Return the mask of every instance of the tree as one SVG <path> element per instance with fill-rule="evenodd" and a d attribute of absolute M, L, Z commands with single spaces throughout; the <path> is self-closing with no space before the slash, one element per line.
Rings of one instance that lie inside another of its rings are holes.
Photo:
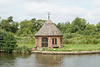
<path fill-rule="evenodd" d="M 9 17 L 8 18 L 9 23 L 13 22 L 13 17 L 11 16 Z"/>
<path fill-rule="evenodd" d="M 16 31 L 17 31 L 19 26 L 18 22 L 13 21 L 13 17 L 11 16 L 9 17 L 7 18 L 9 19 L 2 19 L 0 24 L 0 28 L 6 30 L 6 31 L 16 33 Z"/>
<path fill-rule="evenodd" d="M 1 22 L 1 29 L 3 29 L 7 31 L 11 31 L 10 26 L 11 28 L 11 26 L 8 20 L 6 19 L 2 19 Z"/>
<path fill-rule="evenodd" d="M 85 30 L 84 29 L 84 34 L 87 35 L 96 34 L 96 27 L 92 24 L 87 24 Z"/>
<path fill-rule="evenodd" d="M 33 24 L 33 28 L 35 32 L 36 31 L 37 32 L 43 25 L 45 21 L 45 20 L 38 19 L 40 20 L 36 20 Z"/>
<path fill-rule="evenodd" d="M 79 27 L 76 25 L 72 25 L 71 28 L 71 33 L 76 33 L 74 32 L 79 31 Z"/>
<path fill-rule="evenodd" d="M 19 25 L 19 23 L 14 21 L 13 21 L 10 28 L 12 33 L 16 33 L 18 29 Z"/>
<path fill-rule="evenodd" d="M 60 29 L 62 33 L 69 33 L 70 32 L 70 28 L 71 26 L 70 22 L 66 21 L 68 22 L 62 23 L 58 23 L 56 26 Z"/>
<path fill-rule="evenodd" d="M 25 20 L 20 22 L 20 28 L 17 32 L 17 35 L 22 36 L 28 36 L 33 35 L 41 28 L 45 21 L 46 20 L 39 20 L 41 19 L 37 20 L 34 18 L 30 20 Z"/>
<path fill-rule="evenodd" d="M 28 20 L 23 20 L 25 21 L 21 21 L 20 24 L 20 28 L 17 32 L 17 35 L 22 36 L 27 36 L 32 34 L 33 29 L 32 26 L 33 28 L 33 23 Z"/>
<path fill-rule="evenodd" d="M 80 18 L 76 17 L 74 21 L 72 21 L 72 31 L 74 26 L 75 28 L 74 32 L 81 30 L 83 31 L 85 29 L 86 25 L 86 20 L 84 18 Z"/>

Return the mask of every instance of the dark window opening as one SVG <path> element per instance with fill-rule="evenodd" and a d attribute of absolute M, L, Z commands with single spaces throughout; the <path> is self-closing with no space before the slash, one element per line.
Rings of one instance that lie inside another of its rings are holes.
<path fill-rule="evenodd" d="M 53 38 L 52 40 L 52 44 L 55 45 L 57 44 L 57 38 Z"/>
<path fill-rule="evenodd" d="M 55 38 L 55 44 L 57 44 L 57 38 Z"/>
<path fill-rule="evenodd" d="M 54 37 L 52 40 L 52 44 L 54 44 Z"/>
<path fill-rule="evenodd" d="M 42 47 L 48 47 L 48 38 L 42 38 Z"/>

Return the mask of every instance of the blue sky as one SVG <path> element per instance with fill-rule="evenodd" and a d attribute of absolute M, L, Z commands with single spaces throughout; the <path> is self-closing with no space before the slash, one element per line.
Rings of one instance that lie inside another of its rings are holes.
<path fill-rule="evenodd" d="M 100 0 L 0 0 L 0 15 L 1 17 L 6 19 L 7 18 L 10 16 L 13 16 L 15 21 L 18 21 L 19 22 L 25 19 L 29 19 L 30 20 L 32 18 L 42 19 L 47 20 L 47 12 L 51 12 L 51 20 L 55 23 L 61 22 L 65 22 L 69 21 L 72 22 L 76 17 L 85 18 L 87 21 L 88 22 L 91 24 L 95 24 L 96 25 L 100 20 Z"/>

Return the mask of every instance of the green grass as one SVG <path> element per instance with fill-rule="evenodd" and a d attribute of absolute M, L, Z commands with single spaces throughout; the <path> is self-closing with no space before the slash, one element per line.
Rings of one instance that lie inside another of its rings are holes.
<path fill-rule="evenodd" d="M 62 48 L 42 48 L 48 51 L 70 51 L 68 52 L 73 51 L 87 51 L 100 50 L 100 44 L 64 44 L 64 47 Z M 17 44 L 19 48 L 20 47 L 25 46 L 29 48 L 32 48 L 36 45 L 34 44 Z M 43 51 L 44 51 L 44 50 L 43 49 Z"/>
<path fill-rule="evenodd" d="M 32 48 L 36 45 L 34 44 L 23 44 L 17 43 L 18 47 L 22 47 L 25 46 L 29 48 Z"/>
<path fill-rule="evenodd" d="M 36 45 L 34 44 L 35 42 L 35 38 L 33 37 L 34 38 L 24 37 L 15 36 L 16 38 L 18 47 L 21 47 L 26 46 L 28 48 L 32 48 Z"/>
<path fill-rule="evenodd" d="M 77 44 L 79 45 L 73 44 L 64 44 L 64 48 L 52 48 L 47 50 L 50 51 L 89 51 L 96 50 L 100 50 L 100 44 L 94 44 L 96 45 L 92 44 Z"/>

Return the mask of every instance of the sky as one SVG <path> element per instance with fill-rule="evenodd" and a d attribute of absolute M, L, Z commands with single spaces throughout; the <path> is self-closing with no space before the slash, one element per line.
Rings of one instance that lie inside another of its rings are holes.
<path fill-rule="evenodd" d="M 18 21 L 19 22 L 24 20 L 27 19 L 29 20 L 33 18 L 46 20 L 48 19 L 47 16 L 48 12 L 51 12 L 50 18 L 53 22 L 57 24 L 57 23 L 62 22 L 67 22 L 67 21 L 71 22 L 77 17 L 81 18 L 85 18 L 87 20 L 87 24 L 89 22 L 90 24 L 94 24 L 96 25 L 100 20 L 100 0 L 0 0 L 0 13 L 1 19 L 5 19 L 9 17 L 9 16 L 13 16 L 13 20 L 16 21 Z"/>

